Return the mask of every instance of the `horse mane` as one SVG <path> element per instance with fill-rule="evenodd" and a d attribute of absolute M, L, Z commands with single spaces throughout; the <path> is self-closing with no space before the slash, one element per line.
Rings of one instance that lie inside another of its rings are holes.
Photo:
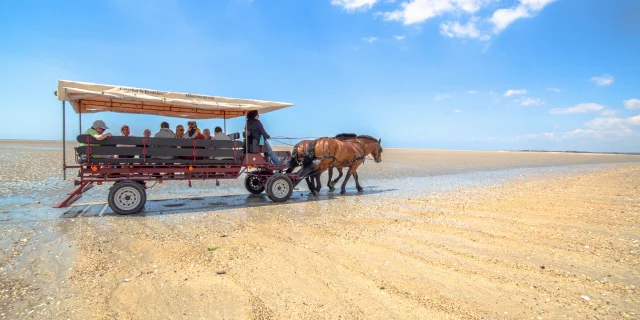
<path fill-rule="evenodd" d="M 355 138 L 358 136 L 354 133 L 340 133 L 335 136 L 336 139 L 345 138 Z"/>
<path fill-rule="evenodd" d="M 379 140 L 371 136 L 367 135 L 359 135 L 358 134 L 357 139 L 367 139 L 372 140 L 376 142 L 380 141 Z"/>

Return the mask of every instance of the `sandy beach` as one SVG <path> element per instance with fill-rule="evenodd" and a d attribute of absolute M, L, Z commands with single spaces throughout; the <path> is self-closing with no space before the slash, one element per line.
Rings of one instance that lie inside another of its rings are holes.
<path fill-rule="evenodd" d="M 68 209 L 51 209 L 72 187 L 73 172 L 61 180 L 61 142 L 0 142 L 0 150 L 0 319 L 559 319 L 638 319 L 640 310 L 640 156 L 620 155 L 385 149 L 382 163 L 366 162 L 359 172 L 365 193 L 358 195 L 350 182 L 347 196 L 327 193 L 326 187 L 319 197 L 311 197 L 301 184 L 289 202 L 277 205 L 262 195 L 247 195 L 241 180 L 223 181 L 218 188 L 213 182 L 196 182 L 191 189 L 184 183 L 165 183 L 148 190 L 150 200 L 142 214 L 118 217 L 106 205 L 107 185 L 95 187 Z M 74 162 L 70 151 L 66 161 Z"/>

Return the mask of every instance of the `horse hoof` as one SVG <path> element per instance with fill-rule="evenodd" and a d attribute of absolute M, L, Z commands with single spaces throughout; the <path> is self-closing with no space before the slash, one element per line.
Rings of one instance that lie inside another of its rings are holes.
<path fill-rule="evenodd" d="M 345 189 L 344 191 L 343 189 L 340 193 L 341 195 L 345 195 L 346 193 Z"/>
<path fill-rule="evenodd" d="M 358 189 L 357 188 L 358 193 L 363 193 L 364 191 L 364 189 L 362 188 Z"/>
<path fill-rule="evenodd" d="M 334 192 L 335 190 L 335 188 L 329 188 L 329 191 L 327 192 Z"/>

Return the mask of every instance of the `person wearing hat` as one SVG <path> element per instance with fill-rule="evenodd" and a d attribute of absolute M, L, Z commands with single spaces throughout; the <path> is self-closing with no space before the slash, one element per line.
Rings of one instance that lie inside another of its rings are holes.
<path fill-rule="evenodd" d="M 188 125 L 189 129 L 187 131 L 184 135 L 184 138 L 189 139 L 194 139 L 200 135 L 201 135 L 200 129 L 197 128 L 197 124 L 196 121 L 188 121 Z"/>
<path fill-rule="evenodd" d="M 104 121 L 100 120 L 95 120 L 91 128 L 87 129 L 84 134 L 89 135 L 98 140 L 103 140 L 107 138 L 112 136 L 112 134 L 110 133 L 105 133 L 105 130 L 109 129 L 106 125 Z M 82 146 L 86 146 L 88 144 L 81 143 L 80 145 Z"/>
<path fill-rule="evenodd" d="M 95 120 L 91 128 L 87 129 L 84 134 L 89 135 L 98 140 L 103 140 L 112 136 L 112 133 L 105 133 L 105 130 L 110 129 L 106 125 L 104 121 L 100 120 Z M 92 158 L 112 158 L 111 156 L 103 155 L 102 156 L 98 155 L 92 155 Z M 79 146 L 87 146 L 87 143 L 80 143 Z M 88 144 L 91 146 L 99 146 L 96 144 Z"/>

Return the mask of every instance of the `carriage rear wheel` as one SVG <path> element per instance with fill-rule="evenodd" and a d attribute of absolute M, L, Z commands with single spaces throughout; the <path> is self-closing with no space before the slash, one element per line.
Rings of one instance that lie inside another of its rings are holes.
<path fill-rule="evenodd" d="M 288 200 L 291 196 L 293 191 L 293 184 L 290 178 L 285 175 L 279 174 L 267 178 L 266 189 L 267 194 L 272 201 L 277 202 L 284 202 Z"/>
<path fill-rule="evenodd" d="M 265 184 L 262 178 L 256 175 L 250 174 L 248 174 L 245 179 L 245 187 L 250 193 L 254 194 L 258 194 L 262 193 L 265 189 Z"/>
<path fill-rule="evenodd" d="M 108 202 L 111 209 L 118 214 L 125 215 L 138 213 L 144 206 L 146 202 L 146 192 L 143 186 L 139 183 L 129 180 L 117 183 L 110 189 L 108 197 Z"/>

